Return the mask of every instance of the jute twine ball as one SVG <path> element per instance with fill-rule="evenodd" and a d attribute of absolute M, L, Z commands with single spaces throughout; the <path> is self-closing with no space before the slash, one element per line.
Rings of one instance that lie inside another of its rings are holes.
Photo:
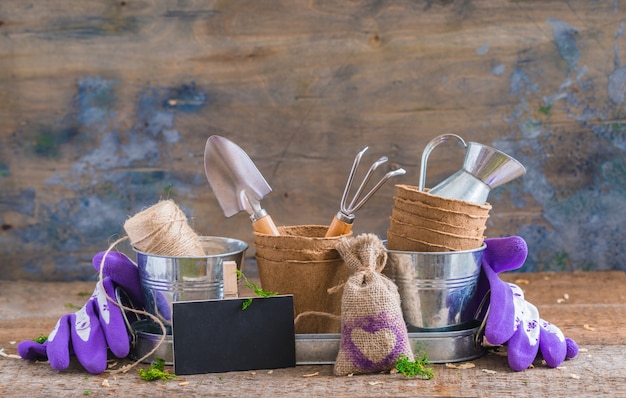
<path fill-rule="evenodd" d="M 185 215 L 172 200 L 163 200 L 131 217 L 125 222 L 124 227 L 133 247 L 142 252 L 152 254 L 164 256 L 204 256 L 205 254 L 198 236 L 189 225 Z"/>

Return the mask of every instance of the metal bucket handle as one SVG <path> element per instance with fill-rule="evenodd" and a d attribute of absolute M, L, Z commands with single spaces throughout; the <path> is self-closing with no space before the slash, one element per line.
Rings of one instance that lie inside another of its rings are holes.
<path fill-rule="evenodd" d="M 476 334 L 474 342 L 476 348 L 482 346 L 482 339 L 485 330 L 487 318 L 489 314 L 490 306 L 488 303 L 491 293 L 491 288 L 485 294 L 482 299 L 476 311 L 474 316 L 475 320 L 481 321 L 480 326 Z M 483 314 L 481 320 L 481 314 L 485 313 Z"/>
<path fill-rule="evenodd" d="M 466 149 L 467 147 L 466 142 L 459 136 L 455 134 L 450 133 L 446 134 L 440 135 L 432 139 L 426 146 L 422 154 L 420 169 L 419 182 L 419 190 L 424 191 L 425 186 L 426 174 L 427 160 L 430 153 L 435 147 L 442 143 L 453 139 L 457 139 Z"/>
<path fill-rule="evenodd" d="M 129 296 L 126 291 L 119 286 L 116 286 L 115 291 L 115 298 L 118 304 L 122 306 L 131 308 L 133 310 L 138 310 L 134 303 Z M 124 322 L 127 330 L 131 338 L 130 346 L 133 348 L 136 346 L 136 336 L 134 331 L 132 327 L 132 323 L 128 318 L 127 312 L 120 307 Z M 134 322 L 139 321 L 141 318 L 135 313 L 133 313 L 134 318 L 135 316 Z"/>

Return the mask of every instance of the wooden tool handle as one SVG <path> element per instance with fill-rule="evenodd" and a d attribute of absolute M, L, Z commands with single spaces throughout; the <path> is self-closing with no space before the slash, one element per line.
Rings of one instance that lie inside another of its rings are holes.
<path fill-rule="evenodd" d="M 275 236 L 279 236 L 280 234 L 277 228 L 272 219 L 269 215 L 265 215 L 252 223 L 253 228 L 256 232 L 269 235 Z"/>
<path fill-rule="evenodd" d="M 336 215 L 332 221 L 326 234 L 325 237 L 332 237 L 344 235 L 350 232 L 352 228 L 352 223 L 347 223 L 340 220 Z"/>

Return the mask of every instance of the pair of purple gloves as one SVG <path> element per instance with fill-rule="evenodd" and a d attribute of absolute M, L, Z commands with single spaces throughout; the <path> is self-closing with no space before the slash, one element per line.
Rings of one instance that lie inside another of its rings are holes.
<path fill-rule="evenodd" d="M 517 285 L 503 281 L 499 278 L 498 273 L 519 269 L 526 259 L 528 251 L 526 242 L 519 236 L 485 239 L 487 246 L 483 253 L 481 279 L 479 283 L 479 297 L 489 294 L 489 308 L 485 325 L 485 337 L 490 344 L 497 345 L 507 344 L 507 352 L 509 367 L 515 371 L 522 371 L 529 367 L 540 352 L 548 367 L 557 367 L 566 359 L 575 357 L 578 353 L 578 346 L 574 340 L 566 338 L 558 327 L 540 318 L 537 308 L 525 300 L 523 292 Z"/>
<path fill-rule="evenodd" d="M 48 360 L 54 370 L 64 370 L 70 365 L 70 356 L 75 355 L 81 365 L 91 374 L 100 374 L 106 370 L 108 351 L 120 359 L 129 355 L 131 336 L 126 325 L 123 312 L 116 304 L 109 301 L 101 288 L 103 287 L 110 298 L 116 299 L 116 287 L 121 287 L 136 308 L 144 308 L 144 303 L 137 266 L 126 256 L 117 252 L 109 252 L 104 260 L 102 287 L 98 282 L 92 296 L 82 308 L 73 314 L 66 314 L 60 318 L 44 343 L 39 343 L 30 340 L 19 342 L 18 353 L 23 359 L 34 360 Z M 93 259 L 93 266 L 99 272 L 105 252 L 100 252 Z"/>

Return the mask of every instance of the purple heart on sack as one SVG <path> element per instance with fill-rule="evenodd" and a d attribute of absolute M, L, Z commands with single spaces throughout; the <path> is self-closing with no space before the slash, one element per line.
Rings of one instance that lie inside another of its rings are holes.
<path fill-rule="evenodd" d="M 342 345 L 353 364 L 362 370 L 370 372 L 384 369 L 394 365 L 408 343 L 405 338 L 405 333 L 400 326 L 404 325 L 403 320 L 390 317 L 386 312 L 382 312 L 376 316 L 363 317 L 344 321 L 342 336 Z"/>

